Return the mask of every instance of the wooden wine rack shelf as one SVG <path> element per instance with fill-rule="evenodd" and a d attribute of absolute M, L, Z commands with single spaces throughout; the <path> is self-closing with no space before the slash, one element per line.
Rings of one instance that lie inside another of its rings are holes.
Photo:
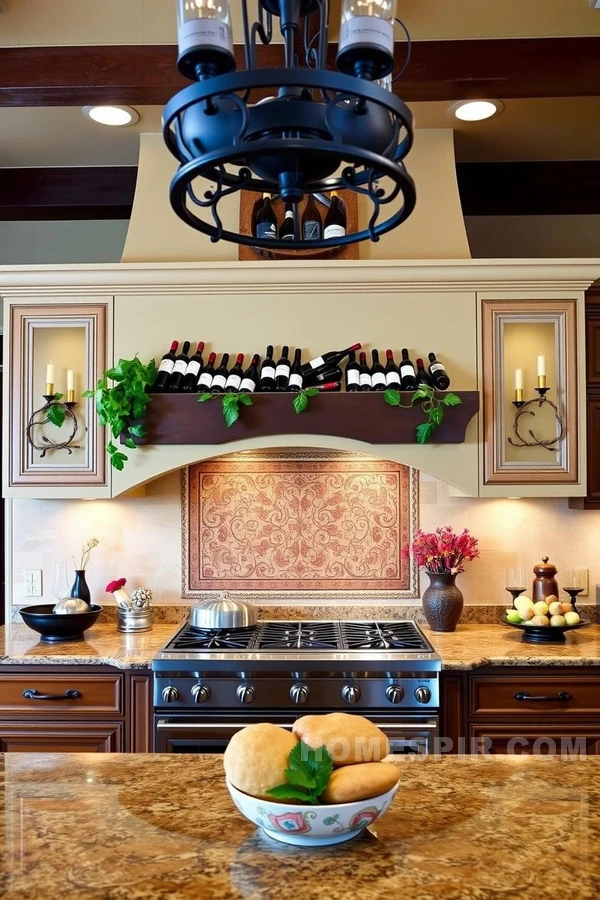
<path fill-rule="evenodd" d="M 229 428 L 225 425 L 220 399 L 198 404 L 196 394 L 153 394 L 144 422 L 148 435 L 141 443 L 157 445 L 202 444 L 220 444 L 253 437 L 293 434 L 328 435 L 377 444 L 416 443 L 415 428 L 426 419 L 418 404 L 408 410 L 391 407 L 384 402 L 381 393 L 354 393 L 320 394 L 310 399 L 308 409 L 298 415 L 293 408 L 294 393 L 252 394 L 252 406 L 242 407 L 240 418 Z M 446 409 L 444 420 L 435 433 L 432 443 L 463 443 L 468 423 L 479 410 L 479 393 L 459 391 L 462 405 Z M 403 394 L 403 402 L 409 402 L 411 394 Z"/>

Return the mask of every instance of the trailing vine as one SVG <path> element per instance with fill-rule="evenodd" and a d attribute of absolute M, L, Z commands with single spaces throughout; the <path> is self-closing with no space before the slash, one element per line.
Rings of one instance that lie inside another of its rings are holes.
<path fill-rule="evenodd" d="M 206 392 L 198 396 L 198 402 L 201 403 L 221 398 L 223 416 L 227 427 L 231 427 L 240 417 L 240 407 L 253 405 L 249 393 L 237 393 L 213 394 Z"/>
<path fill-rule="evenodd" d="M 416 439 L 419 444 L 424 444 L 430 440 L 438 426 L 443 422 L 445 408 L 462 404 L 461 398 L 453 392 L 442 393 L 427 385 L 422 385 L 412 395 L 409 403 L 402 403 L 402 395 L 398 390 L 388 389 L 383 392 L 383 399 L 388 405 L 408 409 L 412 408 L 416 403 L 422 401 L 421 405 L 426 417 L 426 421 L 416 426 Z"/>

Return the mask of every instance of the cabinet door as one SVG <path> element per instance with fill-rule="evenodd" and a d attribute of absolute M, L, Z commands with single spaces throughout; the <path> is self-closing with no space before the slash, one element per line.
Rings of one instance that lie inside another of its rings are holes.
<path fill-rule="evenodd" d="M 592 311 L 590 310 L 586 311 L 586 342 L 587 364 L 586 378 L 588 389 L 600 389 L 600 309 L 596 308 Z"/>
<path fill-rule="evenodd" d="M 597 503 L 600 507 L 600 455 L 598 451 L 600 444 L 600 399 L 587 399 L 587 489 L 586 502 L 591 503 Z"/>
<path fill-rule="evenodd" d="M 462 673 L 456 673 L 442 672 L 440 685 L 441 695 L 441 721 L 440 728 L 442 741 L 447 740 L 447 752 L 458 753 L 461 746 L 461 740 L 464 736 L 465 732 L 464 724 L 465 720 L 466 692 L 466 679 Z"/>
<path fill-rule="evenodd" d="M 569 757 L 575 756 L 600 755 L 600 726 L 597 722 L 593 725 L 572 725 L 561 727 L 554 724 L 532 724 L 521 722 L 495 724 L 470 724 L 470 747 L 472 753 L 503 754 L 555 755 Z"/>
<path fill-rule="evenodd" d="M 152 674 L 130 674 L 129 681 L 127 715 L 128 726 L 127 737 L 127 749 L 134 753 L 147 753 L 152 752 L 152 735 L 153 701 L 152 693 L 153 679 Z"/>
<path fill-rule="evenodd" d="M 0 722 L 0 752 L 30 752 L 41 753 L 52 752 L 119 752 L 123 750 L 123 722 L 108 723 L 42 722 Z"/>

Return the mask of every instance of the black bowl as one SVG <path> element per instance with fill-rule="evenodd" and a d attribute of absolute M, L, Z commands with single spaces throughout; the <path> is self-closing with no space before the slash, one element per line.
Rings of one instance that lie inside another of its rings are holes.
<path fill-rule="evenodd" d="M 582 620 L 575 625 L 553 626 L 526 625 L 525 623 L 513 623 L 509 622 L 505 619 L 503 624 L 522 630 L 523 634 L 522 641 L 528 643 L 561 643 L 565 642 L 565 632 L 588 626 L 590 623 Z"/>
<path fill-rule="evenodd" d="M 25 607 L 19 611 L 26 625 L 40 634 L 42 641 L 51 643 L 65 641 L 74 641 L 82 638 L 84 632 L 92 626 L 98 618 L 103 608 L 97 605 L 91 605 L 90 610 L 82 613 L 66 614 L 57 614 L 53 612 L 53 605 L 42 604 Z"/>

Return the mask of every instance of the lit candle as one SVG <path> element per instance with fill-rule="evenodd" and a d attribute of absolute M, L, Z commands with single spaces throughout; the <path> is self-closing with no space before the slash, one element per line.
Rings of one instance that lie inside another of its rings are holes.
<path fill-rule="evenodd" d="M 546 374 L 545 355 L 544 353 L 540 353 L 537 358 L 537 366 L 538 384 L 538 388 L 542 387 L 546 388 Z"/>
<path fill-rule="evenodd" d="M 67 370 L 67 402 L 75 402 L 75 387 L 74 370 Z"/>
<path fill-rule="evenodd" d="M 46 368 L 46 395 L 49 396 L 54 394 L 54 365 L 50 361 Z"/>
<path fill-rule="evenodd" d="M 515 369 L 515 401 L 519 402 L 523 401 L 523 369 Z"/>

